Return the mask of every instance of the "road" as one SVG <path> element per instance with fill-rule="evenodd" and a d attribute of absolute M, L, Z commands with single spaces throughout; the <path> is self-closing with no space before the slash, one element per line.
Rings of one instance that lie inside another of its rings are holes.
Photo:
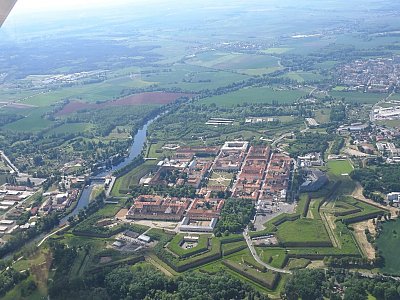
<path fill-rule="evenodd" d="M 287 137 L 292 136 L 293 133 L 291 132 L 289 133 L 287 133 L 283 134 L 272 142 L 271 147 L 273 147 L 282 140 Z"/>
<path fill-rule="evenodd" d="M 13 168 L 13 170 L 17 175 L 19 172 L 19 170 L 18 169 L 5 154 L 4 152 L 0 150 L 0 154 L 1 156 L 5 161 L 12 170 Z"/>
<path fill-rule="evenodd" d="M 69 226 L 67 225 L 63 225 L 62 227 L 51 233 L 47 235 L 38 243 L 37 247 L 39 247 L 50 237 L 62 230 L 65 229 L 66 226 Z"/>
<path fill-rule="evenodd" d="M 277 268 L 271 266 L 262 261 L 258 255 L 256 251 L 248 234 L 248 229 L 247 227 L 243 233 L 243 235 L 244 237 L 248 246 L 253 257 L 257 262 L 265 267 L 269 270 L 280 273 L 287 274 L 292 274 L 292 272 L 288 270 Z"/>

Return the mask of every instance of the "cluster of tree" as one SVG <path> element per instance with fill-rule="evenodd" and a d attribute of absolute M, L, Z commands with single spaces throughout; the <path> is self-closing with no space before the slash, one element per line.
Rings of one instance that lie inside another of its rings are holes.
<path fill-rule="evenodd" d="M 94 125 L 94 135 L 104 137 L 109 135 L 113 129 L 119 126 L 132 126 L 132 130 L 131 133 L 135 133 L 139 127 L 145 120 L 144 116 L 152 117 L 157 115 L 160 111 L 159 106 L 150 105 L 133 106 L 123 106 L 109 107 L 98 109 L 92 109 L 78 112 L 67 117 L 66 122 L 69 123 L 89 123 Z"/>
<path fill-rule="evenodd" d="M 157 271 L 153 267 L 146 265 L 139 265 L 132 268 L 126 267 L 116 268 L 95 274 L 88 274 L 83 278 L 70 279 L 67 274 L 63 278 L 65 282 L 54 281 L 49 291 L 51 299 L 128 299 L 164 300 L 195 299 L 225 300 L 243 299 L 266 300 L 268 298 L 247 285 L 225 273 L 209 274 L 205 274 L 198 272 L 193 272 L 180 277 L 169 278 Z"/>
<path fill-rule="evenodd" d="M 355 268 L 370 269 L 376 267 L 380 267 L 382 266 L 384 261 L 382 257 L 380 256 L 375 259 L 370 260 L 370 259 L 363 257 L 362 258 L 356 257 L 351 257 L 345 256 L 343 257 L 328 257 L 324 259 L 324 262 L 327 266 L 337 268 Z"/>
<path fill-rule="evenodd" d="M 299 300 L 297 299 L 312 300 L 310 299 L 316 300 L 323 299 L 323 284 L 325 283 L 326 279 L 324 272 L 319 270 L 302 270 L 300 271 L 296 271 L 290 279 L 286 282 L 284 290 L 284 294 L 286 299 L 291 300 Z"/>
<path fill-rule="evenodd" d="M 143 163 L 144 161 L 143 157 L 144 156 L 140 155 L 139 156 L 132 160 L 130 163 L 123 167 L 113 172 L 113 175 L 117 177 L 120 177 L 126 174 Z"/>
<path fill-rule="evenodd" d="M 333 140 L 333 135 L 328 134 L 313 133 L 307 132 L 302 134 L 298 134 L 295 141 L 291 144 L 289 151 L 292 157 L 296 157 L 299 156 L 304 155 L 311 152 L 321 152 L 323 156 L 329 145 L 329 141 Z"/>
<path fill-rule="evenodd" d="M 186 172 L 183 172 L 177 169 L 163 169 L 163 170 L 160 174 L 160 175 L 159 179 L 165 182 L 165 184 L 169 184 L 172 183 L 172 184 L 176 183 L 178 179 L 183 179 L 186 183 L 188 178 L 188 177 Z"/>
<path fill-rule="evenodd" d="M 49 294 L 52 298 L 56 298 L 56 296 L 62 289 L 62 287 L 66 285 L 66 282 L 69 277 L 71 269 L 78 254 L 76 247 L 67 247 L 64 244 L 56 242 L 50 242 L 50 247 L 52 254 L 53 259 L 52 262 L 52 268 L 56 269 L 51 283 L 49 286 Z"/>
<path fill-rule="evenodd" d="M 131 195 L 135 198 L 140 195 L 153 194 L 164 196 L 178 197 L 195 198 L 196 196 L 196 189 L 191 186 L 185 185 L 177 187 L 171 187 L 164 185 L 155 185 L 153 186 L 132 186 L 130 189 Z"/>
<path fill-rule="evenodd" d="M 22 273 L 15 270 L 11 267 L 1 272 L 0 273 L 0 296 L 2 297 L 16 285 L 25 279 L 30 275 L 27 271 Z"/>
<path fill-rule="evenodd" d="M 242 231 L 250 222 L 255 213 L 255 209 L 253 203 L 247 199 L 237 199 L 231 198 L 226 200 L 223 208 L 221 212 L 220 218 L 215 229 L 216 236 L 220 236 L 222 234 L 236 233 Z"/>
<path fill-rule="evenodd" d="M 7 113 L 8 114 L 0 114 L 0 126 L 4 126 L 5 125 L 16 121 L 25 117 L 23 115 Z"/>
<path fill-rule="evenodd" d="M 41 233 L 50 231 L 53 228 L 59 224 L 59 216 L 55 213 L 46 216 L 38 219 L 36 226 L 32 228 L 26 229 L 28 230 L 18 232 L 11 237 L 0 249 L 0 258 L 11 252 L 19 249 L 27 243 L 27 242 Z"/>
<path fill-rule="evenodd" d="M 372 193 L 378 191 L 383 193 L 387 193 L 400 190 L 400 169 L 395 165 L 379 165 L 375 169 L 369 168 L 355 169 L 351 174 L 352 179 L 360 182 L 364 188 L 367 193 Z"/>
<path fill-rule="evenodd" d="M 99 194 L 98 194 L 94 200 L 94 201 L 90 202 L 90 204 L 82 210 L 79 211 L 77 216 L 71 216 L 68 218 L 68 222 L 70 222 L 71 226 L 73 226 L 81 222 L 82 222 L 99 210 L 105 205 L 104 200 L 106 199 L 106 195 L 104 190 Z"/>
<path fill-rule="evenodd" d="M 368 300 L 368 293 L 379 299 L 386 300 L 393 300 L 400 299 L 400 282 L 388 277 L 382 277 L 377 275 L 373 278 L 364 278 L 359 274 L 343 269 L 335 269 L 329 268 L 326 272 L 319 270 L 304 270 L 296 271 L 290 279 L 286 283 L 283 294 L 283 298 L 288 300 L 307 299 L 327 299 L 338 300 L 342 299 L 347 300 Z"/>
<path fill-rule="evenodd" d="M 346 117 L 346 109 L 344 105 L 342 104 L 340 104 L 332 107 L 330 113 L 330 121 L 333 122 L 342 122 Z"/>

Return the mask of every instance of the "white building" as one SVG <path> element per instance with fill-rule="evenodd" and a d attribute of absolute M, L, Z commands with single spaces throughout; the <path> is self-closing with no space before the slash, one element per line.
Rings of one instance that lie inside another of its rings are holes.
<path fill-rule="evenodd" d="M 387 196 L 387 201 L 395 203 L 399 203 L 400 201 L 400 192 L 391 192 L 393 193 L 388 193 Z"/>

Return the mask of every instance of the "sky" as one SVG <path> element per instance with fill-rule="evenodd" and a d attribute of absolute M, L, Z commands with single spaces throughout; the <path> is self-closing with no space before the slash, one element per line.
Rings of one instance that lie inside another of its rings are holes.
<path fill-rule="evenodd" d="M 131 1 L 125 0 L 65 0 L 18 0 L 13 13 L 17 14 L 37 12 L 62 12 L 66 10 L 73 10 L 86 9 L 92 7 L 101 7 L 114 6 L 120 4 L 131 2 L 131 3 L 138 2 L 146 2 L 146 0 L 133 0 Z"/>

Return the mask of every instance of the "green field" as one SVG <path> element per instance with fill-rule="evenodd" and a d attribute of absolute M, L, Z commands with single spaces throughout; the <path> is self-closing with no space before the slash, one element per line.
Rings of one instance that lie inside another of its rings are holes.
<path fill-rule="evenodd" d="M 69 134 L 77 133 L 81 133 L 89 131 L 93 127 L 91 124 L 87 123 L 67 123 L 53 129 L 47 132 L 46 135 Z"/>
<path fill-rule="evenodd" d="M 344 98 L 346 102 L 354 103 L 369 104 L 374 104 L 386 97 L 389 95 L 385 94 L 367 93 L 366 93 L 350 91 L 351 92 L 339 91 L 332 91 L 328 93 L 333 97 L 340 100 L 340 99 Z"/>
<path fill-rule="evenodd" d="M 400 244 L 400 219 L 395 221 L 385 222 L 382 227 L 382 231 L 376 241 L 378 248 L 381 252 L 384 259 L 384 267 L 381 269 L 383 272 L 395 275 L 400 275 L 400 258 L 399 254 Z"/>
<path fill-rule="evenodd" d="M 33 110 L 26 115 L 26 117 L 15 122 L 6 125 L 6 126 L 2 127 L 9 130 L 13 130 L 21 132 L 38 132 L 42 130 L 47 128 L 53 124 L 53 122 L 49 120 L 43 118 L 43 115 L 51 110 L 48 106 L 47 108 L 41 108 Z"/>
<path fill-rule="evenodd" d="M 281 248 L 261 247 L 256 247 L 256 250 L 262 260 L 263 261 L 268 264 L 272 266 L 278 268 L 284 268 L 287 261 L 287 254 L 285 253 L 285 249 Z"/>
<path fill-rule="evenodd" d="M 196 65 L 214 69 L 235 70 L 257 69 L 261 69 L 273 67 L 278 67 L 279 59 L 275 57 L 266 55 L 256 55 L 237 53 L 214 52 L 205 52 L 198 54 L 194 57 L 187 60 L 188 64 Z"/>
<path fill-rule="evenodd" d="M 289 72 L 289 73 L 285 75 L 287 77 L 293 80 L 297 81 L 301 83 L 308 82 L 320 81 L 324 79 L 325 77 L 316 72 Z"/>
<path fill-rule="evenodd" d="M 354 169 L 352 165 L 349 160 L 329 160 L 327 164 L 328 172 L 336 176 L 339 176 L 343 174 L 350 174 L 353 169 Z"/>
<path fill-rule="evenodd" d="M 329 245 L 331 241 L 323 223 L 321 220 L 303 219 L 299 219 L 291 222 L 285 222 L 278 226 L 277 235 L 279 241 L 285 245 L 299 245 L 297 246 L 306 245 L 316 245 L 320 244 Z"/>
<path fill-rule="evenodd" d="M 254 87 L 245 89 L 222 95 L 210 97 L 200 101 L 199 103 L 204 104 L 210 104 L 214 103 L 220 106 L 233 106 L 238 104 L 249 103 L 260 103 L 271 104 L 272 102 L 276 102 L 284 104 L 293 103 L 301 97 L 308 94 L 310 92 L 307 90 L 280 90 L 267 87 Z"/>

